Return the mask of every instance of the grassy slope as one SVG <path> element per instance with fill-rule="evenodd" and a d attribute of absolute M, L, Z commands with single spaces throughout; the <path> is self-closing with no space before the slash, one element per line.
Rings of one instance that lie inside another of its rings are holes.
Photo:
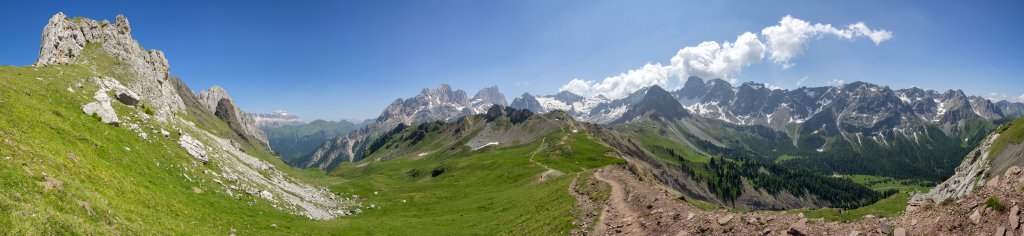
<path fill-rule="evenodd" d="M 1014 144 L 1021 143 L 1024 139 L 1024 119 L 1017 119 L 999 127 L 996 132 L 1000 133 L 1000 137 L 992 144 L 989 155 L 993 156 L 1003 150 L 1007 144 L 1013 143 Z"/>
<path fill-rule="evenodd" d="M 446 157 L 431 155 L 422 159 L 400 158 L 383 162 L 365 161 L 357 164 L 345 163 L 331 173 L 353 181 L 337 187 L 339 191 L 350 192 L 369 197 L 363 206 L 371 204 L 383 207 L 379 210 L 369 210 L 362 214 L 341 221 L 351 233 L 357 234 L 379 232 L 388 232 L 394 234 L 506 234 L 566 234 L 577 227 L 569 223 L 576 215 L 575 201 L 567 192 L 571 174 L 620 161 L 602 155 L 608 150 L 586 135 L 555 132 L 545 138 L 544 146 L 539 142 L 517 147 L 491 149 L 454 157 Z M 537 181 L 544 168 L 529 161 L 534 152 L 537 161 L 568 174 L 542 182 Z M 566 145 L 570 146 L 574 154 L 568 157 L 551 158 L 553 152 L 557 152 L 550 140 L 556 140 L 567 135 Z M 430 171 L 442 165 L 447 171 L 436 177 L 430 177 Z M 422 174 L 418 176 L 411 176 L 417 170 Z"/>
<path fill-rule="evenodd" d="M 194 166 L 194 159 L 177 146 L 175 137 L 166 139 L 150 132 L 151 142 L 142 141 L 134 132 L 102 123 L 83 113 L 80 107 L 91 100 L 96 88 L 87 78 L 94 76 L 85 66 L 73 65 L 38 68 L 0 67 L 0 158 L 0 228 L 20 234 L 42 234 L 61 233 L 90 234 L 162 232 L 181 234 L 225 234 L 234 229 L 241 233 L 285 233 L 288 228 L 315 226 L 323 224 L 275 210 L 265 202 L 247 198 L 235 199 L 213 191 L 220 189 L 211 182 L 190 182 L 183 174 L 197 178 L 206 166 Z M 122 117 L 137 110 L 114 102 L 115 108 Z M 62 181 L 62 188 L 48 189 L 42 184 L 48 180 Z M 85 86 L 70 92 L 66 89 L 81 80 Z M 200 188 L 204 193 L 193 193 L 193 188 Z M 171 129 L 155 123 L 149 123 L 159 128 Z M 82 205 L 87 205 L 93 210 L 92 214 Z M 271 224 L 283 226 L 272 229 Z"/>

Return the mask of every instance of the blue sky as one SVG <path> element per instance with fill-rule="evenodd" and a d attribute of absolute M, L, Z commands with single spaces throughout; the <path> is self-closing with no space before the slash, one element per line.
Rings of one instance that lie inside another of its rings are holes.
<path fill-rule="evenodd" d="M 510 100 L 522 93 L 553 94 L 572 79 L 598 82 L 650 63 L 668 64 L 678 50 L 708 41 L 734 41 L 745 32 L 760 34 L 763 28 L 777 24 L 787 15 L 812 23 L 831 24 L 839 29 L 861 21 L 874 30 L 888 30 L 892 37 L 877 44 L 865 37 L 842 39 L 826 35 L 802 43 L 802 52 L 788 62 L 794 65 L 786 70 L 768 56 L 730 73 L 737 82 L 754 81 L 792 89 L 804 77 L 803 86 L 821 86 L 838 81 L 865 81 L 901 88 L 913 86 L 936 90 L 961 89 L 971 94 L 989 97 L 991 92 L 1015 101 L 1023 94 L 1024 47 L 1019 46 L 1024 31 L 1021 1 L 990 2 L 900 1 L 529 1 L 255 1 L 224 2 L 202 1 L 15 1 L 0 10 L 0 22 L 4 33 L 0 40 L 0 65 L 30 65 L 37 57 L 42 26 L 56 12 L 96 19 L 113 19 L 116 14 L 125 14 L 131 22 L 134 37 L 146 48 L 163 50 L 170 62 L 172 74 L 180 77 L 196 91 L 215 85 L 224 86 L 245 111 L 264 112 L 282 108 L 309 119 L 374 118 L 391 100 L 413 96 L 423 88 L 446 83 L 471 95 L 484 86 L 497 85 Z"/>

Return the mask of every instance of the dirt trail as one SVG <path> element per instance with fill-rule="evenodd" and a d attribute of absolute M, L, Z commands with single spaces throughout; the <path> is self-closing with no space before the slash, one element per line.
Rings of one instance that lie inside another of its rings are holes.
<path fill-rule="evenodd" d="M 602 173 L 608 169 L 600 169 L 593 174 L 595 179 L 608 183 L 612 189 L 611 194 L 604 207 L 598 223 L 593 233 L 595 235 L 628 234 L 635 234 L 642 233 L 639 225 L 634 222 L 639 219 L 639 214 L 633 210 L 627 200 L 627 193 L 624 184 L 615 179 L 609 179 L 604 177 Z"/>
<path fill-rule="evenodd" d="M 551 168 L 535 160 L 535 156 L 542 150 L 546 147 L 546 137 L 541 143 L 537 150 L 532 153 L 529 159 L 530 162 L 547 170 L 539 175 L 538 182 L 543 182 L 548 179 L 558 177 L 564 175 L 564 173 L 560 171 Z"/>

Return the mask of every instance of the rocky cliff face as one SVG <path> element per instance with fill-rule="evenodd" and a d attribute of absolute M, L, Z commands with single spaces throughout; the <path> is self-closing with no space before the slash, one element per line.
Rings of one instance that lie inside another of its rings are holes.
<path fill-rule="evenodd" d="M 1018 103 L 1010 102 L 1003 100 L 1005 101 L 1000 101 L 996 103 L 996 106 L 1003 112 L 1005 116 L 1010 117 L 1020 117 L 1024 116 L 1024 103 Z"/>
<path fill-rule="evenodd" d="M 235 104 L 233 100 L 222 87 L 214 86 L 208 90 L 199 92 L 198 98 L 201 104 L 208 111 L 228 123 L 229 127 L 234 130 L 242 137 L 251 137 L 256 139 L 266 145 L 270 143 L 262 129 L 260 129 L 255 119 L 247 113 L 242 112 Z"/>
<path fill-rule="evenodd" d="M 105 20 L 101 21 L 81 18 L 69 19 L 62 13 L 56 13 L 49 21 L 43 30 L 42 39 L 39 56 L 34 66 L 41 66 L 67 64 L 81 62 L 86 59 L 80 57 L 87 45 L 95 43 L 104 51 L 116 59 L 124 63 L 122 68 L 105 68 L 109 69 L 119 69 L 122 75 L 129 78 L 115 78 L 124 81 L 126 86 L 140 95 L 143 102 L 155 109 L 156 117 L 160 120 L 164 120 L 174 113 L 184 111 L 184 105 L 170 80 L 169 64 L 161 51 L 153 50 L 145 50 L 131 37 L 131 28 L 127 19 L 123 15 L 118 15 L 113 24 Z"/>
<path fill-rule="evenodd" d="M 985 142 L 970 152 L 956 169 L 954 175 L 931 190 L 927 195 L 937 202 L 941 202 L 947 198 L 952 198 L 954 199 L 962 197 L 968 194 L 977 187 L 984 185 L 984 178 L 988 173 L 991 168 L 991 161 L 989 154 L 992 143 L 999 137 L 999 133 L 994 133 L 985 139 Z"/>
<path fill-rule="evenodd" d="M 1012 136 L 1024 127 L 1016 127 L 1023 122 L 1019 120 L 1002 125 L 1002 127 L 985 138 L 985 141 L 967 155 L 956 169 L 954 175 L 949 178 L 931 190 L 926 196 L 939 203 L 948 198 L 958 199 L 985 185 L 998 184 L 1001 175 L 1019 174 L 1024 163 L 1024 144 L 1006 141 L 1010 139 L 1002 136 L 1006 134 Z M 995 150 L 996 143 L 1001 143 L 1001 147 Z"/>

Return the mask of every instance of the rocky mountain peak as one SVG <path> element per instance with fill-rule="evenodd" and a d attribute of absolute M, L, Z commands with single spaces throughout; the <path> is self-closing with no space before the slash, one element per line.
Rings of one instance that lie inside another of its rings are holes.
<path fill-rule="evenodd" d="M 562 103 L 570 104 L 578 102 L 584 100 L 585 98 L 568 91 L 562 91 L 553 96 L 555 99 L 564 102 Z"/>
<path fill-rule="evenodd" d="M 480 103 L 492 105 L 501 105 L 505 106 L 507 103 L 505 96 L 500 92 L 497 86 L 490 86 L 479 90 L 473 98 L 474 103 Z"/>
<path fill-rule="evenodd" d="M 406 102 L 416 100 L 415 102 L 420 102 L 434 105 L 447 103 L 462 104 L 468 104 L 469 100 L 465 91 L 461 90 L 453 90 L 448 84 L 440 84 L 437 88 L 432 90 L 427 88 L 424 88 L 421 93 L 412 99 L 411 99 Z"/>
<path fill-rule="evenodd" d="M 525 93 L 520 96 L 514 99 L 512 103 L 509 106 L 513 108 L 520 109 L 527 109 L 538 113 L 542 113 L 546 111 L 546 110 L 534 96 L 529 93 Z"/>
<path fill-rule="evenodd" d="M 50 18 L 43 30 L 39 55 L 34 65 L 39 67 L 44 66 L 77 63 L 97 63 L 99 62 L 79 61 L 78 57 L 85 53 L 88 44 L 96 44 L 100 50 L 123 63 L 127 76 L 134 78 L 115 78 L 125 81 L 128 88 L 140 95 L 142 100 L 149 106 L 155 108 L 156 116 L 159 120 L 164 120 L 175 112 L 182 112 L 186 109 L 170 78 L 169 64 L 161 51 L 153 50 L 145 50 L 133 39 L 129 22 L 124 16 L 118 14 L 113 25 L 108 22 L 82 18 L 69 19 L 63 13 L 59 12 Z"/>
<path fill-rule="evenodd" d="M 647 88 L 641 100 L 632 106 L 617 120 L 612 123 L 624 123 L 632 121 L 649 114 L 653 118 L 657 119 L 662 118 L 668 120 L 674 120 L 689 116 L 689 112 L 686 110 L 672 94 L 657 85 L 655 85 Z"/>

